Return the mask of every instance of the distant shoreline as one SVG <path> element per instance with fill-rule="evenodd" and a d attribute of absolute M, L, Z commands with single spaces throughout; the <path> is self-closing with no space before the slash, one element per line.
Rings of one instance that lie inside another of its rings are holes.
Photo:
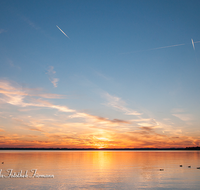
<path fill-rule="evenodd" d="M 0 148 L 0 150 L 62 150 L 60 151 L 65 150 L 71 150 L 69 151 L 75 150 L 73 151 L 80 150 L 95 150 L 99 151 L 110 150 L 200 150 L 200 147 L 188 147 L 184 148 L 118 148 L 114 149 L 110 148 L 100 148 L 102 149 L 94 148 Z"/>

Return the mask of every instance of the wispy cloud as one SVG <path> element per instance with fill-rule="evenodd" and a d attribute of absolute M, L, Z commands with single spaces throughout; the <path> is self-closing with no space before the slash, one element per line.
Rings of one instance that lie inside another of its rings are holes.
<path fill-rule="evenodd" d="M 15 87 L 11 85 L 8 81 L 0 81 L 0 100 L 3 102 L 13 105 L 23 107 L 34 106 L 32 107 L 48 108 L 55 109 L 62 112 L 74 112 L 74 110 L 67 108 L 69 107 L 59 105 L 55 105 L 47 101 L 40 99 L 36 99 L 31 96 L 35 96 L 47 98 L 59 98 L 63 97 L 61 95 L 53 94 L 41 94 L 35 95 L 37 94 L 32 94 L 29 92 L 24 90 L 20 87 Z M 33 98 L 28 98 L 31 97 Z"/>
<path fill-rule="evenodd" d="M 11 82 L 4 80 L 0 80 L 0 94 L 10 95 L 27 96 L 32 96 L 45 98 L 50 99 L 62 99 L 66 97 L 63 95 L 58 94 L 44 93 L 41 92 L 41 89 L 36 89 L 22 88 L 20 85 L 16 84 L 11 84 Z"/>
<path fill-rule="evenodd" d="M 82 113 L 75 110 L 69 109 L 67 106 L 59 105 L 52 104 L 51 102 L 41 99 L 41 98 L 38 99 L 31 97 L 35 95 L 30 93 L 31 90 L 27 91 L 23 90 L 19 85 L 19 87 L 15 87 L 12 85 L 7 81 L 0 81 L 0 99 L 5 103 L 7 103 L 13 105 L 23 107 L 31 107 L 46 108 L 55 109 L 61 112 L 66 112 L 64 113 L 73 112 L 75 113 L 68 118 L 82 118 L 86 119 L 88 123 L 94 123 L 99 125 L 114 126 L 130 124 L 131 122 L 132 121 L 128 121 L 119 119 L 110 119 L 102 117 L 91 115 L 86 113 Z M 37 96 L 47 98 L 58 98 L 62 97 L 61 95 L 53 94 L 40 94 Z"/>
<path fill-rule="evenodd" d="M 134 115 L 138 116 L 143 114 L 141 113 L 140 113 L 125 106 L 126 104 L 121 98 L 114 96 L 113 96 L 108 93 L 104 93 L 103 96 L 107 99 L 108 103 L 104 104 L 110 107 L 112 107 L 123 112 L 124 112 L 125 115 Z"/>
<path fill-rule="evenodd" d="M 67 106 L 55 105 L 47 101 L 39 99 L 37 99 L 32 103 L 26 103 L 25 106 L 29 106 L 44 107 L 53 109 L 57 109 L 58 111 L 65 112 L 75 112 L 75 110 L 69 109 Z"/>
<path fill-rule="evenodd" d="M 183 109 L 178 108 L 174 108 L 173 110 L 172 108 L 172 115 L 176 117 L 185 122 L 191 121 L 194 120 L 194 116 L 192 114 L 188 114 L 184 112 L 186 111 Z"/>
<path fill-rule="evenodd" d="M 120 125 L 131 124 L 131 121 L 128 121 L 119 119 L 115 119 L 111 120 L 107 118 L 91 115 L 86 113 L 82 113 L 76 112 L 76 113 L 68 117 L 71 118 L 85 118 L 87 121 L 88 122 L 92 124 L 93 123 L 97 125 L 112 126 L 116 126 Z"/>
<path fill-rule="evenodd" d="M 126 148 L 130 147 L 134 148 L 149 147 L 184 147 L 194 145 L 199 145 L 200 141 L 196 138 L 193 138 L 189 136 L 185 136 L 180 133 L 174 133 L 174 130 L 170 131 L 173 133 L 159 133 L 159 131 L 156 127 L 144 126 L 140 126 L 135 129 L 126 131 L 127 130 L 121 131 L 119 127 L 115 128 L 107 127 L 108 123 L 109 123 L 109 119 L 82 113 L 82 116 L 88 118 L 88 122 L 70 122 L 66 123 L 66 122 L 57 118 L 56 120 L 44 118 L 32 118 L 34 117 L 29 118 L 25 115 L 18 118 L 12 118 L 17 130 L 19 130 L 21 133 L 23 129 L 26 135 L 18 134 L 14 134 L 8 133 L 6 136 L 0 135 L 0 145 L 5 147 L 14 146 L 18 147 L 21 146 L 25 147 L 29 146 L 38 147 L 74 147 L 80 148 L 93 147 L 101 147 Z M 121 123 L 123 126 L 123 122 L 114 120 L 110 120 L 113 123 L 117 122 Z M 104 122 L 108 122 L 99 126 L 98 123 Z M 30 136 L 28 132 L 32 133 Z"/>
<path fill-rule="evenodd" d="M 127 107 L 126 104 L 127 103 L 120 98 L 115 96 L 113 96 L 107 93 L 104 93 L 103 95 L 107 100 L 108 101 L 105 105 L 109 107 L 111 107 L 117 110 L 122 112 L 126 115 L 132 115 L 136 117 L 136 119 L 132 119 L 128 121 L 128 122 L 132 123 L 132 125 L 134 124 L 135 128 L 136 126 L 149 127 L 162 128 L 163 125 L 155 119 L 153 118 L 143 118 L 142 115 L 144 114 L 137 111 Z"/>
<path fill-rule="evenodd" d="M 58 78 L 52 78 L 52 80 L 51 81 L 55 88 L 56 86 L 57 88 L 57 84 L 59 80 Z"/>
<path fill-rule="evenodd" d="M 190 121 L 194 119 L 193 115 L 189 114 L 171 114 L 174 116 L 178 118 L 183 121 L 187 121 L 185 122 Z"/>
<path fill-rule="evenodd" d="M 141 114 L 129 108 L 129 107 L 121 98 L 105 93 L 104 96 L 107 101 L 106 105 L 123 113 L 121 118 L 111 118 L 94 115 L 71 109 L 64 105 L 56 105 L 49 101 L 50 98 L 62 98 L 62 96 L 57 94 L 52 94 L 42 93 L 40 88 L 36 89 L 23 88 L 16 83 L 4 80 L 0 80 L 0 98 L 3 103 L 1 109 L 6 108 L 5 112 L 0 113 L 0 115 L 7 116 L 6 118 L 0 118 L 1 127 L 0 128 L 0 146 L 9 147 L 9 146 L 22 147 L 75 147 L 79 148 L 94 147 L 111 147 L 115 148 L 142 147 L 178 147 L 194 145 L 198 145 L 200 142 L 196 137 L 184 136 L 182 131 L 177 127 L 171 126 L 171 128 L 152 118 L 142 118 Z M 182 113 L 183 109 L 173 109 L 175 116 L 188 121 L 193 118 L 189 113 L 189 115 Z M 31 110 L 31 108 L 36 109 L 44 108 L 51 111 L 39 112 L 42 114 L 38 114 L 38 110 Z M 132 120 L 126 120 L 124 114 L 129 115 L 133 113 L 134 116 Z M 5 131 L 1 131 L 7 126 L 3 126 L 5 121 L 11 125 Z M 9 109 L 13 111 L 14 114 L 10 114 Z M 21 109 L 26 110 L 26 113 L 19 110 Z M 56 114 L 52 110 L 56 111 Z M 12 133 L 18 133 L 17 135 Z"/>
<path fill-rule="evenodd" d="M 54 76 L 56 72 L 55 70 L 54 72 L 54 67 L 53 66 L 49 66 L 49 70 L 48 68 L 47 72 L 48 70 L 47 74 L 49 79 L 55 88 L 56 86 L 57 88 L 57 84 L 59 80 L 59 79 L 54 77 Z"/>
<path fill-rule="evenodd" d="M 56 25 L 57 28 L 68 38 L 69 38 L 65 32 Z"/>

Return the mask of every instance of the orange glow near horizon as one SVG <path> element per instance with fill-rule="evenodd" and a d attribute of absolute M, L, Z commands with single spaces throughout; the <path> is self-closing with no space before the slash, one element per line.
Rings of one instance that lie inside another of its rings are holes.
<path fill-rule="evenodd" d="M 178 138 L 174 140 L 168 137 L 159 138 L 161 137 L 154 135 L 144 138 L 144 137 L 139 136 L 136 140 L 136 136 L 132 137 L 134 136 L 128 134 L 124 134 L 116 136 L 116 133 L 112 138 L 112 135 L 109 139 L 104 137 L 98 137 L 90 135 L 89 137 L 79 137 L 74 140 L 70 139 L 66 139 L 60 135 L 61 136 L 57 135 L 57 139 L 50 137 L 45 137 L 44 140 L 40 136 L 40 141 L 37 136 L 31 137 L 31 134 L 28 139 L 27 137 L 18 135 L 6 136 L 0 136 L 1 140 L 0 143 L 0 147 L 4 148 L 8 147 L 15 148 L 93 148 L 97 149 L 110 148 L 112 149 L 119 148 L 173 148 L 171 147 L 178 148 L 183 148 L 193 146 L 198 146 L 198 141 L 191 141 L 189 137 L 183 136 L 182 138 Z M 192 143 L 196 142 L 196 144 Z M 130 138 L 135 138 L 135 139 Z"/>
<path fill-rule="evenodd" d="M 117 148 L 162 148 L 200 146 L 200 141 L 198 135 L 193 132 L 184 130 L 178 124 L 175 128 L 169 123 L 170 119 L 157 120 L 149 116 L 142 116 L 142 114 L 126 107 L 124 102 L 118 97 L 112 96 L 106 92 L 105 95 L 109 102 L 108 105 L 114 108 L 119 109 L 122 113 L 119 119 L 112 115 L 110 117 L 104 117 L 75 110 L 64 105 L 51 102 L 49 99 L 62 99 L 64 96 L 57 94 L 47 94 L 34 89 L 25 89 L 23 90 L 14 83 L 2 80 L 4 81 L 0 81 L 0 96 L 1 94 L 0 104 L 2 111 L 0 113 L 0 147 L 27 148 L 94 148 L 99 149 L 108 148 L 112 149 Z M 181 118 L 186 124 L 192 117 L 189 115 L 174 114 L 174 116 Z M 111 111 L 105 114 L 110 116 Z"/>

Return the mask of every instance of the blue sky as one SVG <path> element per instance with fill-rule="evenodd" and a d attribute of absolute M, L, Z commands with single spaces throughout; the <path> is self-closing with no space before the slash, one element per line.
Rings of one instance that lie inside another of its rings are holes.
<path fill-rule="evenodd" d="M 77 0 L 73 1 L 11 1 L 0 1 L 0 124 L 0 146 L 33 147 L 43 146 L 48 147 L 167 147 L 180 147 L 200 145 L 199 133 L 200 93 L 199 83 L 200 79 L 200 55 L 200 38 L 199 29 L 200 15 L 199 10 L 200 4 L 198 0 L 187 1 L 183 0 L 167 0 L 115 1 L 109 0 L 81 1 Z"/>

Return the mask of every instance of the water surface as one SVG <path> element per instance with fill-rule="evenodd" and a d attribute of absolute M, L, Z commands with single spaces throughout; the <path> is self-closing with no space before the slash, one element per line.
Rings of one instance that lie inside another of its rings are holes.
<path fill-rule="evenodd" d="M 0 151 L 0 168 L 3 174 L 8 176 L 7 169 L 13 169 L 13 172 L 25 171 L 28 170 L 28 175 L 32 177 L 31 169 L 37 169 L 37 173 L 40 175 L 54 175 L 54 178 L 0 178 L 0 189 L 50 189 L 54 190 L 71 189 L 149 189 L 199 189 L 200 185 L 200 169 L 196 169 L 200 166 L 200 151 Z M 179 166 L 183 164 L 183 168 Z M 191 165 L 191 169 L 187 167 Z M 160 169 L 164 169 L 161 172 Z"/>

